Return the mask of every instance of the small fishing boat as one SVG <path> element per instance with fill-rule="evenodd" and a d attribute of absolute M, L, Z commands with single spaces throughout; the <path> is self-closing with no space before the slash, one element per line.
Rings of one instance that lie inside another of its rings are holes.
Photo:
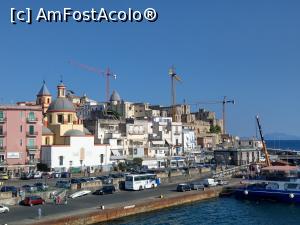
<path fill-rule="evenodd" d="M 82 191 L 78 191 L 70 195 L 69 194 L 69 198 L 75 199 L 73 198 L 75 198 L 84 196 L 89 194 L 92 192 L 89 190 L 80 190 Z"/>

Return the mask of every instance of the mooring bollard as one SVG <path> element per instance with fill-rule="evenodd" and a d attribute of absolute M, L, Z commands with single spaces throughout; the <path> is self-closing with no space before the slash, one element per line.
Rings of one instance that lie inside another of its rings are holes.
<path fill-rule="evenodd" d="M 42 215 L 42 211 L 41 208 L 38 208 L 38 219 L 40 220 Z"/>

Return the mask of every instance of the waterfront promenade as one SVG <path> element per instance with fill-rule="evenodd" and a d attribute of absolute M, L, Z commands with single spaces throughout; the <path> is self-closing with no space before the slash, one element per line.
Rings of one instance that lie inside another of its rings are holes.
<path fill-rule="evenodd" d="M 17 206 L 11 207 L 11 213 L 1 215 L 0 220 L 0 224 L 32 224 L 36 223 L 41 222 L 42 225 L 45 221 L 73 216 L 77 216 L 81 214 L 86 214 L 96 212 L 101 212 L 100 206 L 104 205 L 105 209 L 109 209 L 128 206 L 134 205 L 136 204 L 149 202 L 153 200 L 158 199 L 160 195 L 164 195 L 164 199 L 169 198 L 193 194 L 201 192 L 194 191 L 183 193 L 175 192 L 177 184 L 173 184 L 166 184 L 161 186 L 156 189 L 151 189 L 140 191 L 121 191 L 116 193 L 112 195 L 96 196 L 90 195 L 75 199 L 70 199 L 67 205 L 55 205 L 51 203 L 43 205 L 31 207 Z M 42 212 L 42 216 L 41 220 L 38 220 L 38 209 L 41 208 Z M 232 180 L 231 184 L 232 183 L 238 183 L 238 180 Z"/>

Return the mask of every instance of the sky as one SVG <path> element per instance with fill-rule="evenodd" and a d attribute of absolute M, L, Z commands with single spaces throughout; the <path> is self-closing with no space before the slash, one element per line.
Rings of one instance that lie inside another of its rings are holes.
<path fill-rule="evenodd" d="M 258 0 L 245 1 L 237 0 L 197 0 L 173 1 L 149 0 L 97 0 L 86 0 L 36 1 L 0 0 L 0 74 L 1 78 L 0 103 L 10 103 L 34 100 L 44 80 L 53 95 L 56 96 L 56 87 L 62 76 L 65 85 L 79 95 L 86 93 L 90 98 L 101 101 L 105 100 L 105 78 L 67 63 L 71 60 L 104 70 L 109 66 L 118 79 L 111 81 L 111 91 L 116 89 L 125 101 L 144 102 L 155 104 L 169 105 L 171 101 L 169 69 L 173 64 L 182 79 L 182 83 L 177 84 L 177 103 L 181 103 L 185 100 L 190 103 L 220 100 L 225 96 L 236 101 L 236 105 L 227 105 L 227 129 L 230 133 L 241 136 L 255 136 L 255 114 L 260 115 L 264 133 L 281 132 L 300 136 L 299 102 L 300 68 L 300 1 Z M 109 10 L 126 10 L 130 9 L 143 10 L 149 7 L 154 8 L 159 15 L 156 22 L 98 23 L 79 23 L 75 22 L 61 23 L 34 23 L 30 25 L 24 23 L 12 24 L 10 20 L 11 7 L 22 10 L 28 7 L 35 13 L 41 8 L 49 10 L 62 10 L 65 6 L 77 10 L 85 10 L 105 8 Z M 201 107 L 215 111 L 220 118 L 222 105 L 202 105 Z"/>

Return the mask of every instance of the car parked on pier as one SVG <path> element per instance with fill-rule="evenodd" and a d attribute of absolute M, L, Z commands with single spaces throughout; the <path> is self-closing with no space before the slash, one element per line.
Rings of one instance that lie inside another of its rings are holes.
<path fill-rule="evenodd" d="M 39 196 L 28 196 L 27 198 L 26 196 L 23 202 L 24 205 L 32 206 L 34 205 L 45 204 L 45 200 Z"/>
<path fill-rule="evenodd" d="M 100 189 L 97 190 L 92 194 L 97 195 L 112 194 L 117 190 L 115 189 L 114 185 L 106 185 L 108 186 L 104 186 Z"/>
<path fill-rule="evenodd" d="M 180 192 L 191 191 L 191 186 L 189 184 L 183 183 L 185 184 L 178 184 L 177 187 L 177 191 Z"/>
<path fill-rule="evenodd" d="M 27 192 L 35 192 L 39 189 L 35 186 L 31 185 L 23 185 L 22 188 L 24 190 Z"/>
<path fill-rule="evenodd" d="M 190 186 L 192 190 L 200 190 L 204 191 L 205 190 L 205 186 L 201 183 L 197 182 L 194 182 L 190 183 Z"/>
<path fill-rule="evenodd" d="M 2 186 L 0 190 L 2 192 L 12 192 L 12 194 L 15 198 L 16 197 L 18 193 L 18 189 L 14 186 Z"/>
<path fill-rule="evenodd" d="M 3 205 L 0 205 L 0 213 L 5 213 L 9 212 L 9 208 Z"/>
<path fill-rule="evenodd" d="M 36 189 L 39 191 L 44 191 L 48 190 L 48 185 L 44 184 L 45 183 L 37 182 L 39 183 L 35 183 L 34 186 L 38 188 Z"/>

